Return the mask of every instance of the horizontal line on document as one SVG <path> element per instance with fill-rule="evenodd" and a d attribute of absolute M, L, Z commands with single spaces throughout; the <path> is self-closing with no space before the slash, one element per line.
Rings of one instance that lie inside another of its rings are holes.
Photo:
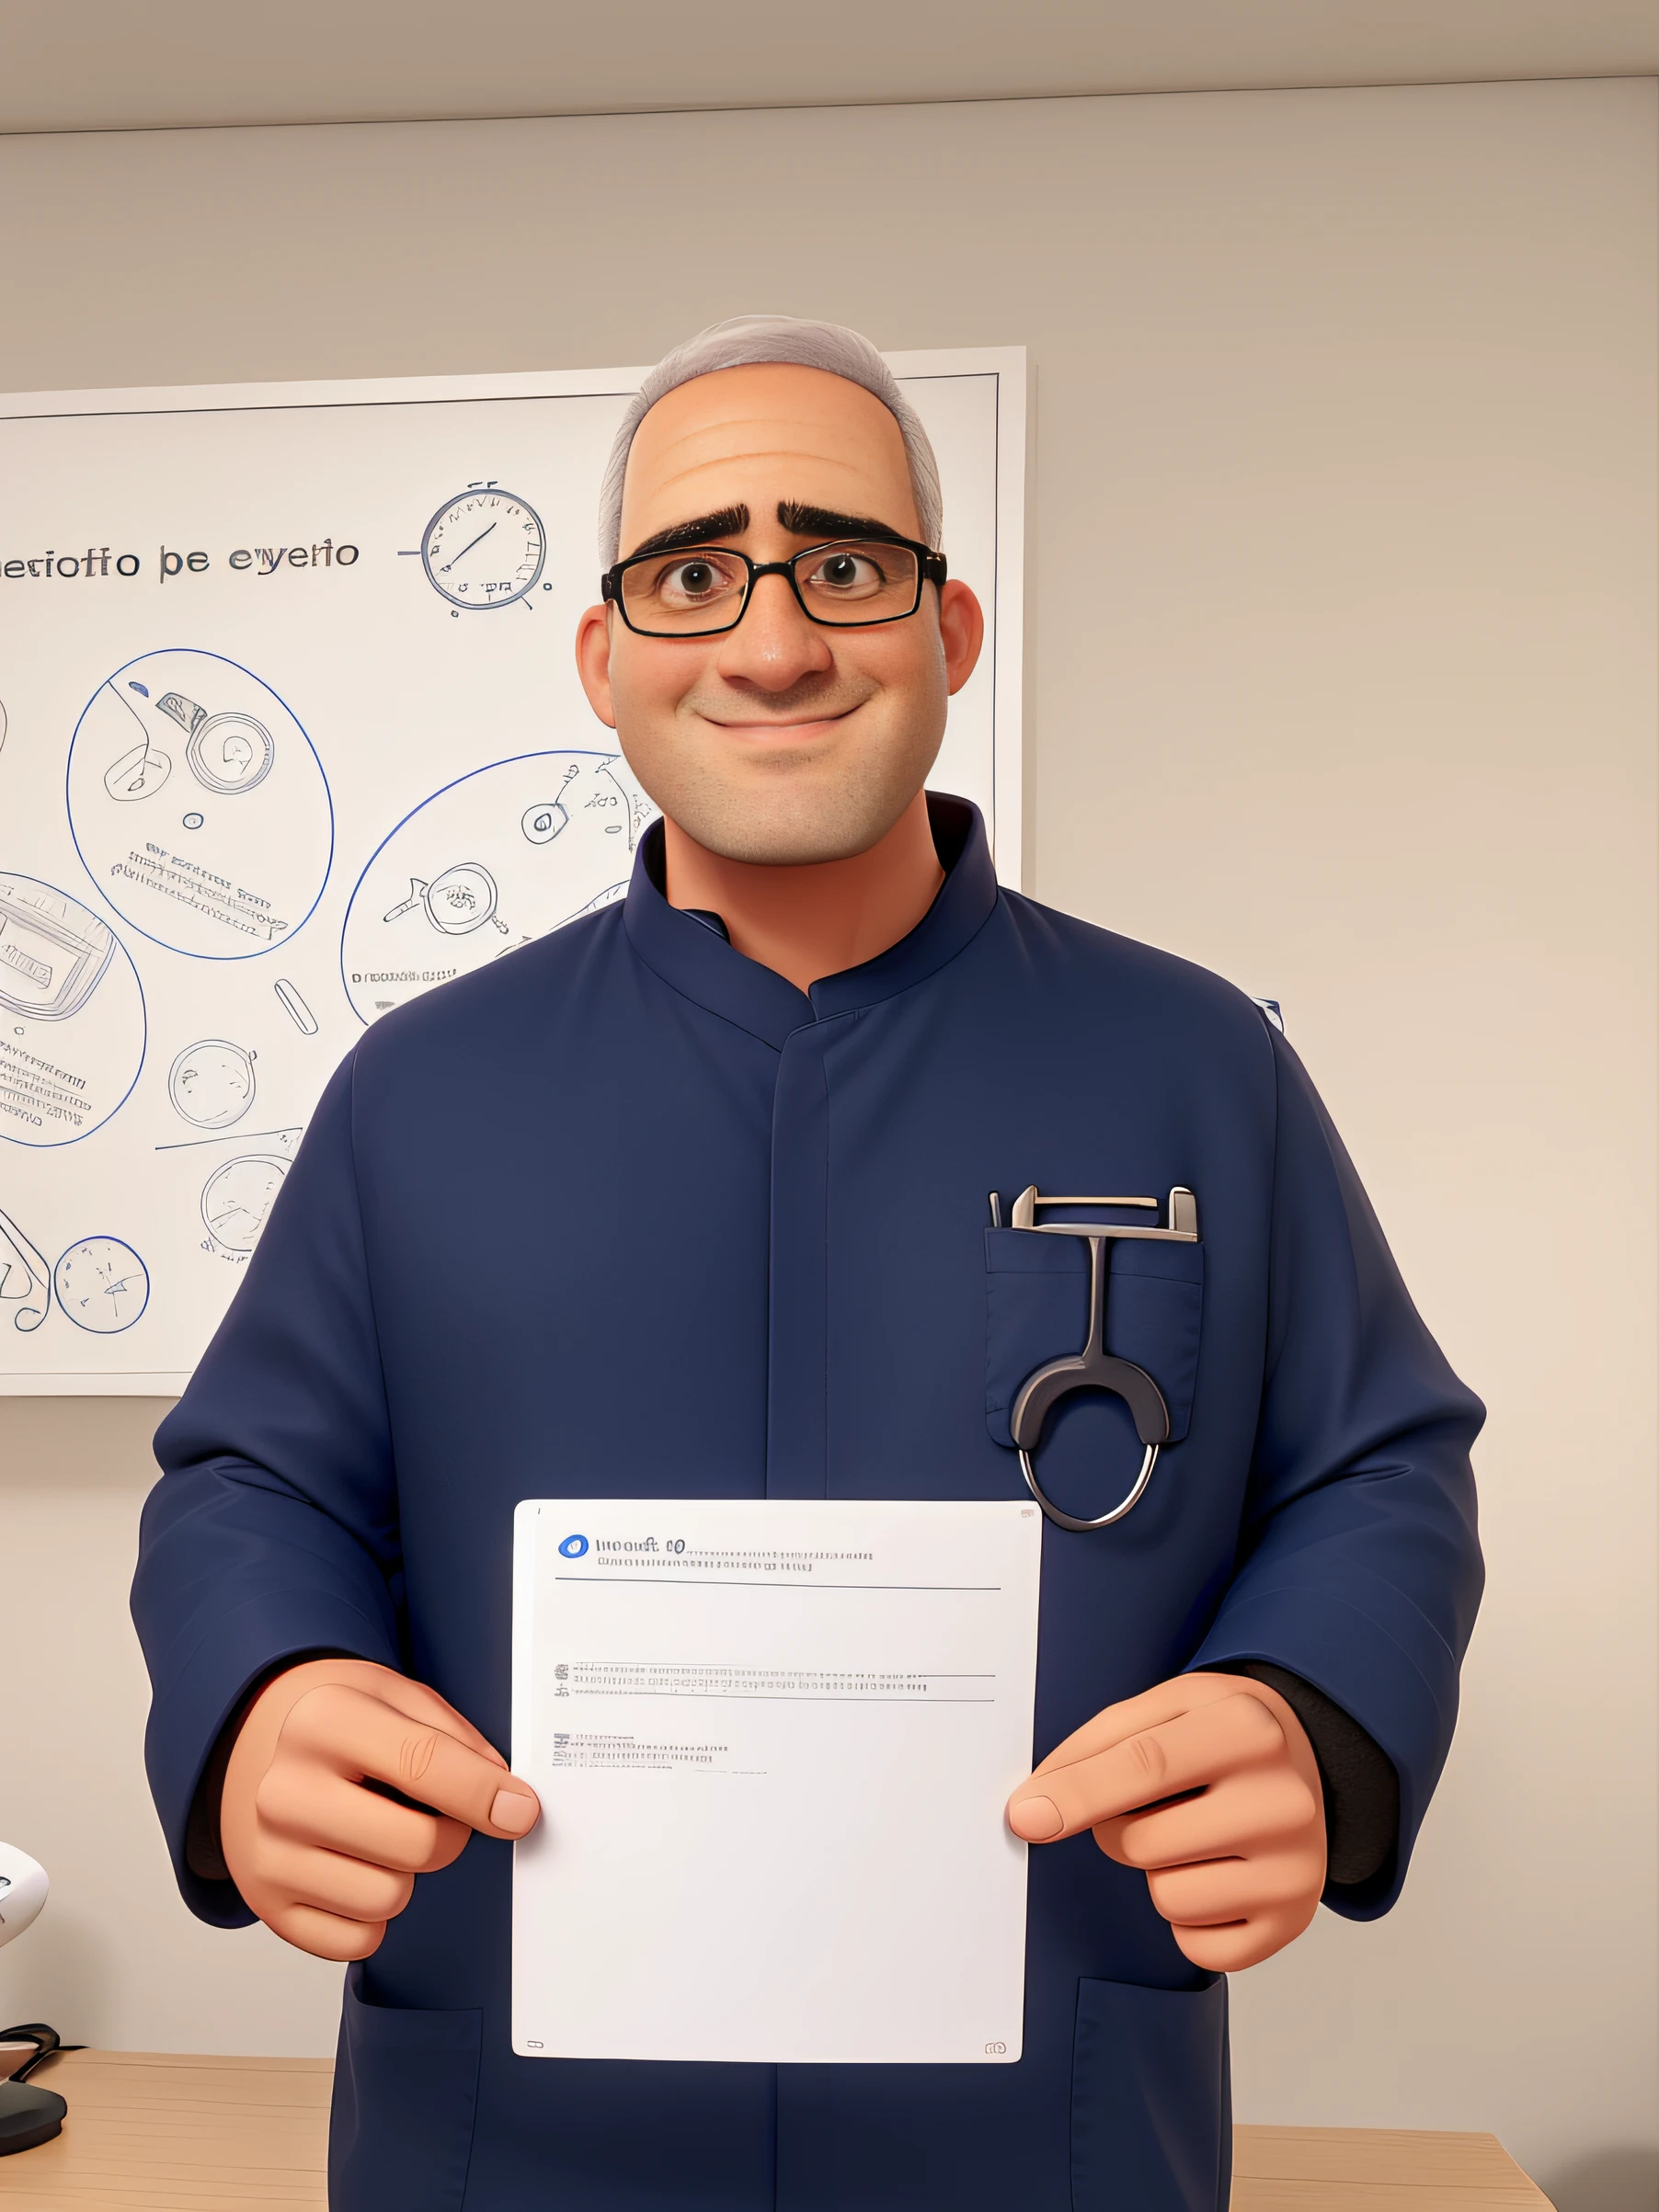
<path fill-rule="evenodd" d="M 791 1591 L 824 1590 L 888 1591 L 928 1591 L 1000 1593 L 1001 1585 L 886 1585 L 809 1582 L 761 1582 L 738 1579 L 640 1577 L 555 1575 L 555 1581 L 607 1584 L 620 1586 L 631 1584 L 657 1587 L 734 1587 Z"/>
<path fill-rule="evenodd" d="M 949 1703 L 996 1703 L 995 1697 L 974 1698 L 954 1697 L 878 1697 L 814 1696 L 803 1693 L 751 1693 L 737 1692 L 689 1692 L 577 1688 L 570 1693 L 571 1696 L 665 1697 L 686 1701 L 695 1698 L 737 1702 L 802 1702 L 818 1703 L 844 1702 L 880 1705 L 906 1702 L 937 1704 Z"/>
<path fill-rule="evenodd" d="M 613 1659 L 609 1661 L 589 1661 L 577 1663 L 611 1668 L 625 1666 L 646 1668 L 658 1672 L 688 1672 L 699 1674 L 721 1668 L 728 1671 L 751 1672 L 756 1669 L 739 1667 L 731 1661 L 707 1662 L 664 1662 Z M 996 1679 L 995 1670 L 947 1670 L 919 1667 L 902 1669 L 905 1673 L 928 1679 Z M 889 1668 L 888 1672 L 900 1671 Z"/>

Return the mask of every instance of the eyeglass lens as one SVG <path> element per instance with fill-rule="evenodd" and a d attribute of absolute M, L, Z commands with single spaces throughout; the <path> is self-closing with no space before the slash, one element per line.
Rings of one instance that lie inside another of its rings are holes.
<path fill-rule="evenodd" d="M 624 569 L 621 581 L 624 609 L 634 628 L 658 634 L 690 634 L 731 627 L 741 614 L 749 584 L 749 571 L 738 554 L 719 548 L 697 548 L 652 557 Z M 845 542 L 808 550 L 792 563 L 796 584 L 808 614 L 819 623 L 850 627 L 912 613 L 919 599 L 917 556 L 907 547 L 880 541 Z"/>

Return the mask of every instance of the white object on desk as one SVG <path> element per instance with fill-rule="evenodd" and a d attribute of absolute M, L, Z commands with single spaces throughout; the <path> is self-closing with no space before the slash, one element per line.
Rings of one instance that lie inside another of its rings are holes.
<path fill-rule="evenodd" d="M 0 1842 L 0 1947 L 23 1933 L 33 1921 L 47 1900 L 49 1879 L 42 1866 L 27 1854 L 11 1846 Z"/>
<path fill-rule="evenodd" d="M 521 1503 L 515 1520 L 513 1765 L 541 1794 L 543 1820 L 514 1852 L 512 2045 L 521 2056 L 761 2062 L 1013 2063 L 1022 2049 L 1027 1851 L 1003 1822 L 1005 1797 L 1031 1769 L 1042 1519 L 1034 1505 L 1008 1502 L 555 1499 Z"/>

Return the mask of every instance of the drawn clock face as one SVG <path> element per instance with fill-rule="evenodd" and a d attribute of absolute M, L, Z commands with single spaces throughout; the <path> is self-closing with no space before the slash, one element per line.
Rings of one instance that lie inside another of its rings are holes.
<path fill-rule="evenodd" d="M 224 1163 L 211 1174 L 201 1195 L 201 1217 L 213 1240 L 232 1251 L 249 1252 L 255 1248 L 275 1199 L 288 1172 L 288 1161 L 270 1156 L 245 1156 Z"/>
<path fill-rule="evenodd" d="M 188 1122 L 205 1130 L 230 1127 L 248 1111 L 256 1091 L 254 1055 L 238 1045 L 222 1040 L 211 1039 L 198 1042 L 178 1053 L 168 1077 L 168 1092 L 175 1109 Z"/>
<path fill-rule="evenodd" d="M 545 532 L 541 518 L 526 501 L 497 486 L 471 487 L 440 508 L 427 527 L 420 551 L 425 573 L 436 590 L 460 610 L 504 606 L 525 596 L 540 578 L 545 554 Z"/>
<path fill-rule="evenodd" d="M 97 1235 L 74 1245 L 59 1260 L 54 1271 L 54 1287 L 61 1308 L 77 1326 L 92 1333 L 113 1334 L 131 1327 L 143 1314 L 149 1299 L 150 1281 L 146 1268 L 137 1253 L 120 1238 Z"/>

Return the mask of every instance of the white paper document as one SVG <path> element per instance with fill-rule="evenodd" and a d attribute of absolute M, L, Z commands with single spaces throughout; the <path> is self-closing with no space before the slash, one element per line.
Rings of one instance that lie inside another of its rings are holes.
<path fill-rule="evenodd" d="M 511 2042 L 520 2056 L 789 2063 L 1013 2063 L 1022 2049 L 1027 1853 L 1003 1819 L 1005 1798 L 1031 1769 L 1042 1522 L 1034 1505 L 1007 1502 L 557 1499 L 523 1501 L 515 1513 L 512 1765 L 540 1793 L 544 1818 L 514 1854 Z"/>

